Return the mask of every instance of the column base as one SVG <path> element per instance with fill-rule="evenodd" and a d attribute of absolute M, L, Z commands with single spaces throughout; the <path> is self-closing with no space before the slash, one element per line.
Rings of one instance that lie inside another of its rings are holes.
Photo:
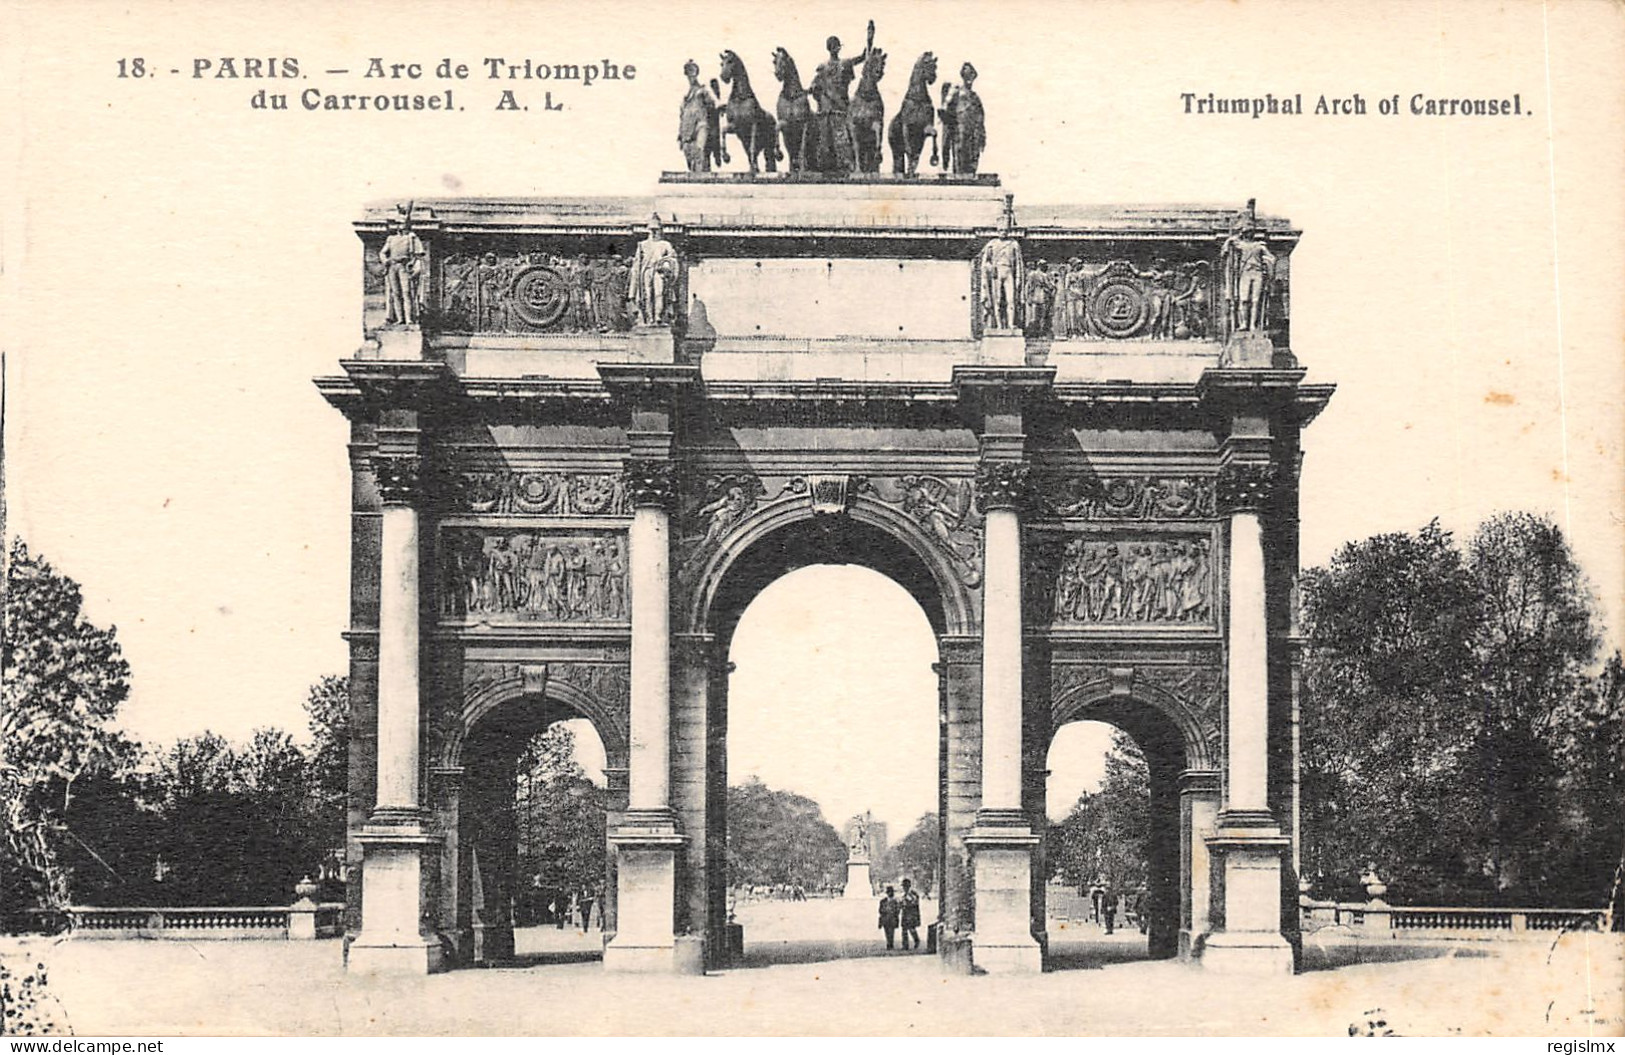
<path fill-rule="evenodd" d="M 990 944 L 973 936 L 971 944 L 971 959 L 976 972 L 991 974 L 1040 974 L 1044 968 L 1041 948 L 1036 941 L 1030 940 L 1024 944 L 1002 945 Z"/>
<path fill-rule="evenodd" d="M 1207 935 L 1199 953 L 1203 969 L 1240 974 L 1293 974 L 1296 967 L 1293 949 L 1281 932 L 1281 873 L 1283 856 L 1290 851 L 1290 842 L 1262 811 L 1228 811 L 1220 816 L 1220 830 L 1207 841 L 1210 852 L 1222 859 L 1224 882 L 1224 928 Z"/>
<path fill-rule="evenodd" d="M 637 973 L 676 973 L 688 960 L 678 956 L 675 928 L 675 876 L 676 854 L 686 839 L 676 831 L 674 815 L 668 810 L 629 810 L 609 838 L 617 856 L 617 932 L 605 946 L 603 963 L 606 971 Z"/>
<path fill-rule="evenodd" d="M 346 964 L 350 973 L 360 975 L 425 975 L 442 971 L 446 968 L 443 951 L 438 939 L 429 938 L 408 944 L 382 945 L 366 944 L 359 936 L 348 948 Z"/>
<path fill-rule="evenodd" d="M 445 963 L 440 940 L 423 927 L 422 874 L 424 854 L 438 847 L 441 838 L 424 832 L 414 811 L 406 810 L 376 810 L 373 822 L 356 835 L 363 848 L 362 929 L 348 947 L 346 961 L 349 972 L 361 974 L 425 974 L 443 970 Z"/>
<path fill-rule="evenodd" d="M 1025 815 L 1015 811 L 986 810 L 978 814 L 978 824 L 964 840 L 973 857 L 976 912 L 974 930 L 971 936 L 971 959 L 977 972 L 1002 974 L 1042 972 L 1043 962 L 1042 948 L 1032 934 L 1030 877 L 1032 852 L 1041 840 L 1030 831 Z"/>
<path fill-rule="evenodd" d="M 1210 934 L 1201 945 L 1199 963 L 1204 970 L 1227 974 L 1270 975 L 1291 975 L 1295 972 L 1292 946 L 1278 933 L 1238 932 L 1227 931 Z"/>

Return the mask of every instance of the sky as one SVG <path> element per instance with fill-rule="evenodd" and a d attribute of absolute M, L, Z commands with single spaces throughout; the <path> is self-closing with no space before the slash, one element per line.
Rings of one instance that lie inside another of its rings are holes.
<path fill-rule="evenodd" d="M 209 728 L 237 737 L 262 724 L 301 729 L 306 687 L 345 666 L 348 480 L 345 422 L 311 386 L 360 343 L 360 250 L 350 226 L 367 201 L 446 195 L 648 195 L 660 170 L 681 167 L 674 137 L 684 61 L 734 49 L 771 90 L 769 54 L 783 44 L 810 70 L 830 32 L 857 46 L 869 17 L 894 60 L 883 90 L 893 109 L 912 55 L 934 49 L 948 71 L 974 60 L 990 132 L 984 163 L 1022 203 L 1213 203 L 1286 216 L 1305 232 L 1292 265 L 1293 347 L 1314 381 L 1336 381 L 1339 393 L 1304 438 L 1303 562 L 1322 563 L 1345 541 L 1440 521 L 1460 534 L 1499 509 L 1531 509 L 1563 524 L 1593 584 L 1611 646 L 1625 627 L 1625 505 L 1621 499 L 1625 329 L 1620 248 L 1625 227 L 1625 35 L 1621 7 L 1605 3 L 1184 3 L 752 5 L 721 1 L 704 5 L 452 4 L 6 4 L 0 17 L 0 337 L 7 353 L 5 444 L 9 529 L 83 585 L 89 618 L 116 627 L 135 680 L 122 720 L 135 735 L 159 741 Z M 825 693 L 783 698 L 808 744 L 839 745 L 858 773 L 889 772 L 914 729 L 850 740 L 845 715 L 902 715 L 915 704 L 846 648 L 835 661 L 815 642 L 834 587 L 800 593 L 787 581 L 766 594 L 735 645 L 737 704 L 756 670 L 782 678 L 801 654 L 861 676 Z M 404 91 L 440 92 L 431 69 L 443 57 L 470 64 L 476 76 L 453 84 L 463 111 L 399 114 L 254 111 L 256 90 L 358 91 L 366 81 L 324 73 L 372 59 L 424 63 L 427 77 Z M 1259 118 L 1185 114 L 1182 93 L 1360 97 L 1366 115 Z M 827 801 L 836 814 L 885 795 L 797 769 L 804 754 L 749 727 L 763 778 Z M 634 65 L 636 78 L 581 86 L 531 83 L 483 80 L 484 57 Z M 1513 96 L 1523 112 L 1508 118 L 1426 118 L 1408 113 L 1411 97 Z M 215 79 L 225 57 L 298 58 L 302 80 Z M 886 667 L 913 678 L 932 661 L 922 638 Z M 909 823 L 920 796 L 898 792 L 892 823 Z M 153 76 L 119 78 L 119 59 L 142 58 Z M 530 110 L 495 110 L 504 87 Z M 1402 113 L 1382 116 L 1376 101 L 1398 95 Z M 898 613 L 899 635 L 924 617 Z"/>

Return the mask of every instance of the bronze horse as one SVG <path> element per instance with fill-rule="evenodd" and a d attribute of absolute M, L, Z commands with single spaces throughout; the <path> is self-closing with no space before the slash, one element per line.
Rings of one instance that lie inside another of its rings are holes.
<path fill-rule="evenodd" d="M 928 86 L 937 80 L 936 58 L 932 52 L 926 52 L 917 60 L 911 73 L 909 84 L 900 108 L 889 126 L 889 144 L 892 152 L 894 173 L 916 175 L 925 140 L 928 136 L 932 142 L 931 164 L 938 164 L 937 134 L 935 126 L 936 115 Z"/>
<path fill-rule="evenodd" d="M 782 136 L 788 171 L 795 172 L 816 168 L 816 150 L 818 134 L 810 103 L 794 60 L 783 47 L 775 48 L 773 56 L 774 73 L 781 84 L 781 92 L 776 103 L 778 129 Z"/>
<path fill-rule="evenodd" d="M 883 50 L 873 49 L 866 60 L 849 114 L 856 158 L 857 172 L 879 173 L 881 167 L 884 120 L 884 104 L 877 86 L 885 71 L 886 56 Z"/>
<path fill-rule="evenodd" d="M 750 83 L 747 71 L 735 51 L 728 50 L 721 53 L 720 79 L 733 87 L 723 110 L 724 120 L 720 136 L 723 146 L 722 158 L 725 163 L 730 160 L 726 148 L 726 136 L 731 133 L 737 137 L 746 153 L 750 173 L 758 173 L 758 155 L 764 158 L 767 171 L 776 172 L 776 161 L 779 157 L 776 120 L 759 103 Z"/>

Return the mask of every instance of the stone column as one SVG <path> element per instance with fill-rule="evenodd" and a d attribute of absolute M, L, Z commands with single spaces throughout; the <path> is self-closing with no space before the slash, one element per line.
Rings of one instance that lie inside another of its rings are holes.
<path fill-rule="evenodd" d="M 981 643 L 980 637 L 944 635 L 938 639 L 939 656 L 938 671 L 942 730 L 939 745 L 942 783 L 939 788 L 939 822 L 942 839 L 938 901 L 938 950 L 945 967 L 958 973 L 971 973 L 972 931 L 974 924 L 974 866 L 967 841 L 974 831 L 981 798 L 981 707 L 980 703 Z"/>
<path fill-rule="evenodd" d="M 1020 462 L 996 461 L 983 463 L 978 478 L 978 501 L 986 515 L 983 578 L 982 729 L 982 795 L 975 828 L 966 841 L 974 859 L 975 907 L 974 966 L 990 973 L 1038 972 L 1042 967 L 1042 955 L 1031 926 L 1031 873 L 1033 852 L 1039 841 L 1022 806 L 1022 678 L 1021 531 L 1018 510 L 1028 488 L 1028 468 Z"/>
<path fill-rule="evenodd" d="M 605 950 L 605 970 L 670 972 L 675 969 L 676 854 L 683 843 L 670 804 L 670 732 L 671 684 L 669 508 L 673 495 L 670 464 L 662 460 L 635 460 L 627 462 L 627 488 L 635 507 L 628 548 L 631 577 L 631 631 L 629 729 L 629 808 L 610 838 L 617 855 L 617 933 Z"/>
<path fill-rule="evenodd" d="M 379 455 L 372 460 L 383 505 L 380 548 L 379 667 L 377 711 L 377 804 L 358 837 L 363 847 L 363 897 L 361 930 L 347 952 L 349 970 L 365 973 L 428 973 L 442 967 L 440 941 L 424 927 L 423 858 L 440 840 L 426 831 L 420 797 L 419 515 L 415 504 L 420 495 L 418 458 L 407 455 Z"/>
<path fill-rule="evenodd" d="M 1270 810 L 1268 800 L 1268 740 L 1269 696 L 1265 561 L 1260 514 L 1270 499 L 1276 468 L 1266 461 L 1233 460 L 1222 467 L 1218 485 L 1221 510 L 1228 514 L 1230 530 L 1229 564 L 1227 719 L 1224 801 L 1217 834 L 1208 842 L 1210 850 L 1223 858 L 1224 891 L 1223 930 L 1211 935 L 1202 953 L 1203 966 L 1231 971 L 1292 973 L 1293 951 L 1281 932 L 1281 892 L 1282 856 L 1291 848 Z"/>

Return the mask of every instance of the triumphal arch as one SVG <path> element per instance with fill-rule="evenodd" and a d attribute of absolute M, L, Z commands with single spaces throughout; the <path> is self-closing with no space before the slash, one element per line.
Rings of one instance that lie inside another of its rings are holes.
<path fill-rule="evenodd" d="M 1300 232 L 1252 207 L 1029 207 L 988 174 L 667 173 L 646 198 L 439 200 L 373 206 L 357 224 L 364 264 L 364 344 L 319 389 L 350 420 L 353 479 L 350 968 L 423 971 L 511 954 L 514 849 L 502 804 L 512 805 L 517 743 L 561 716 L 590 719 L 604 743 L 612 798 L 606 970 L 697 971 L 728 962 L 726 818 L 729 638 L 750 599 L 784 572 L 816 562 L 866 564 L 910 590 L 933 625 L 939 647 L 941 890 L 937 940 L 947 965 L 987 971 L 1039 971 L 1044 958 L 1044 761 L 1055 730 L 1074 719 L 1108 720 L 1132 734 L 1150 759 L 1153 814 L 1150 948 L 1219 969 L 1291 972 L 1294 964 L 1297 664 L 1293 622 L 1301 432 L 1332 392 L 1305 382 L 1290 343 L 1290 260 Z"/>

